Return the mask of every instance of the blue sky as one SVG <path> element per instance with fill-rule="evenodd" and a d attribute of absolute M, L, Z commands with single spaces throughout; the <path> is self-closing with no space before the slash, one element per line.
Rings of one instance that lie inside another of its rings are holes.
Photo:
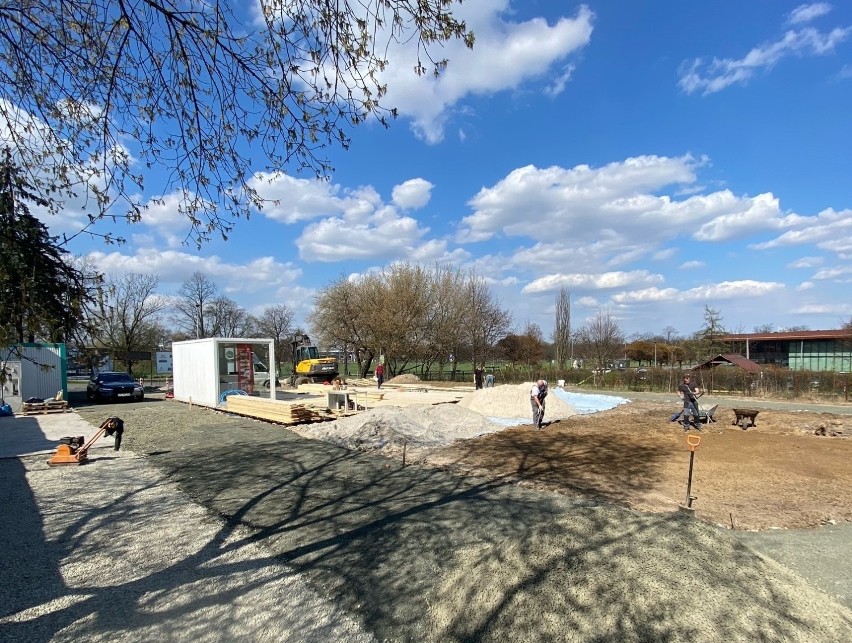
<path fill-rule="evenodd" d="M 336 171 L 327 183 L 299 174 L 258 182 L 258 190 L 282 203 L 238 222 L 227 243 L 215 239 L 200 249 L 182 244 L 188 229 L 176 211 L 177 195 L 159 194 L 156 170 L 146 177 L 146 199 L 164 196 L 164 205 L 153 205 L 139 225 L 102 223 L 129 239 L 121 248 L 78 236 L 69 249 L 76 254 L 91 254 L 109 277 L 135 271 L 158 275 L 162 294 L 174 293 L 195 270 L 205 273 L 228 296 L 255 314 L 270 304 L 285 303 L 304 323 L 317 289 L 342 275 L 356 275 L 400 261 L 452 263 L 485 278 L 519 330 L 532 321 L 551 337 L 555 300 L 561 286 L 570 290 L 574 328 L 604 309 L 619 321 L 626 335 L 662 332 L 667 326 L 686 336 L 702 327 L 705 304 L 719 311 L 728 330 L 749 333 L 758 325 L 835 329 L 852 315 L 852 4 L 763 1 L 569 3 L 539 0 L 467 0 L 458 11 L 478 37 L 472 52 L 453 42 L 444 49 L 451 65 L 439 80 L 412 76 L 411 51 L 391 51 L 386 105 L 397 105 L 401 114 L 388 130 L 371 123 L 353 130 L 351 149 L 328 152 Z M 48 222 L 54 234 L 74 230 L 82 215 L 71 206 Z"/>

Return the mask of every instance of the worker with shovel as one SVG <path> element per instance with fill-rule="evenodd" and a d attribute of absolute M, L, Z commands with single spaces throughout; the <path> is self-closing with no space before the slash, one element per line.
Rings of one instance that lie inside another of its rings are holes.
<path fill-rule="evenodd" d="M 533 426 L 537 429 L 543 428 L 543 420 L 545 409 L 545 399 L 547 395 L 547 380 L 540 379 L 532 386 L 530 394 L 532 410 Z"/>
<path fill-rule="evenodd" d="M 697 399 L 701 394 L 701 390 L 696 384 L 692 383 L 690 374 L 686 374 L 683 378 L 683 382 L 678 386 L 678 392 L 683 401 L 683 407 L 682 424 L 685 431 L 690 430 L 690 419 L 691 417 L 692 427 L 701 431 L 699 410 L 697 403 Z"/>

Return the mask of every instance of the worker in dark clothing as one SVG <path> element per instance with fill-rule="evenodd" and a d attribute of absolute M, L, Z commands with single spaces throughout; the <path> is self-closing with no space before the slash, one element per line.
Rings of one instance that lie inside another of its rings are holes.
<path fill-rule="evenodd" d="M 114 450 L 118 451 L 121 445 L 124 428 L 124 424 L 123 420 L 117 417 L 111 417 L 106 420 L 104 428 L 105 430 L 105 435 L 110 436 L 114 436 L 115 441 L 114 444 Z"/>
<path fill-rule="evenodd" d="M 701 393 L 701 389 L 691 381 L 691 376 L 687 374 L 683 376 L 683 381 L 678 388 L 678 392 L 683 401 L 683 405 L 682 424 L 685 431 L 688 431 L 691 423 L 694 428 L 701 431 L 699 411 L 697 404 L 697 398 Z"/>
<path fill-rule="evenodd" d="M 474 368 L 474 377 L 475 389 L 478 390 L 483 388 L 484 367 L 480 366 Z"/>

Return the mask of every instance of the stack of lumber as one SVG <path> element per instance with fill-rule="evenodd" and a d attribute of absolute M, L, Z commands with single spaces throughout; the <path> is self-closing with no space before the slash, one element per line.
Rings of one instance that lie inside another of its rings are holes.
<path fill-rule="evenodd" d="M 48 400 L 41 402 L 24 402 L 22 408 L 23 415 L 34 415 L 52 413 L 63 413 L 70 410 L 68 402 L 64 400 Z"/>
<path fill-rule="evenodd" d="M 310 407 L 301 403 L 294 403 L 250 396 L 232 395 L 227 398 L 227 411 L 233 413 L 284 424 L 300 424 L 330 419 L 326 408 Z"/>

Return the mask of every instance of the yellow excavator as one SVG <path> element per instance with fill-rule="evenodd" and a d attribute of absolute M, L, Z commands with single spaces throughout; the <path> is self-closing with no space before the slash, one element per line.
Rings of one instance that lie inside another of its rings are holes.
<path fill-rule="evenodd" d="M 291 386 L 297 386 L 304 383 L 331 382 L 339 375 L 339 369 L 338 360 L 333 357 L 320 357 L 317 347 L 311 344 L 310 339 L 306 334 L 297 333 L 291 342 L 293 363 L 293 370 L 290 380 Z"/>

